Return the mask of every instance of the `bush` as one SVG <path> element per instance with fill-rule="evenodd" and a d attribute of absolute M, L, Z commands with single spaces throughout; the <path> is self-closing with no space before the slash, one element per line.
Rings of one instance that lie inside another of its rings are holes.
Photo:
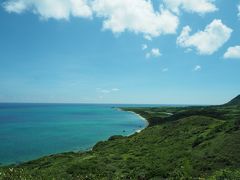
<path fill-rule="evenodd" d="M 208 179 L 213 180 L 236 180 L 240 179 L 240 170 L 234 170 L 226 169 L 222 169 L 224 170 L 217 171 Z"/>
<path fill-rule="evenodd" d="M 194 141 L 192 144 L 192 148 L 194 148 L 203 142 L 205 138 L 202 136 L 198 136 Z"/>
<path fill-rule="evenodd" d="M 113 136 L 112 136 L 107 140 L 111 141 L 124 138 L 122 135 L 115 135 Z"/>

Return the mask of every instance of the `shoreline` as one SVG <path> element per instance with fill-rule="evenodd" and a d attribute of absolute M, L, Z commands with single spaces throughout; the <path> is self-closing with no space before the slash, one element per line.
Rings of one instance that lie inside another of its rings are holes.
<path fill-rule="evenodd" d="M 29 162 L 40 159 L 46 157 L 68 153 L 81 153 L 93 151 L 94 146 L 100 142 L 102 142 L 101 141 L 97 141 L 95 144 L 90 147 L 86 148 L 86 149 L 70 151 L 61 152 L 47 155 L 41 156 L 37 158 L 31 160 L 23 161 L 19 163 L 15 162 L 16 163 L 6 163 L 8 164 L 2 163 L 0 161 L 0 167 L 5 167 L 11 165 L 18 165 Z M 115 109 L 119 111 L 122 111 L 131 113 L 137 116 L 141 120 L 145 122 L 147 124 L 139 129 L 134 130 L 132 133 L 124 135 L 121 135 L 124 137 L 128 137 L 136 133 L 139 133 L 145 129 L 149 126 L 149 121 L 145 118 L 139 114 L 133 111 L 130 111 L 119 108 L 116 107 Z M 111 138 L 112 136 L 116 136 L 116 134 L 110 135 L 108 139 L 104 140 L 103 141 L 109 141 L 109 138 Z"/>
<path fill-rule="evenodd" d="M 127 135 L 121 135 L 124 137 L 128 137 L 135 134 L 135 133 L 139 133 L 143 131 L 145 129 L 149 127 L 149 121 L 145 118 L 139 114 L 133 111 L 127 111 L 120 108 L 115 108 L 116 110 L 121 111 L 128 112 L 133 114 L 139 117 L 141 120 L 146 122 L 146 126 L 141 129 L 138 129 L 131 133 Z M 99 141 L 97 142 L 90 148 L 86 150 L 81 151 L 84 152 L 88 152 L 93 151 L 94 146 L 98 144 L 98 143 L 102 141 Z M 112 135 L 106 140 L 104 141 L 109 141 L 109 140 L 112 136 L 116 136 L 117 135 Z M 61 154 L 63 153 L 58 153 Z"/>
<path fill-rule="evenodd" d="M 149 124 L 148 120 L 144 118 L 144 117 L 139 114 L 134 112 L 135 111 L 124 111 L 127 112 L 131 113 L 137 116 L 138 118 L 139 116 L 139 120 L 140 119 L 145 122 L 146 122 L 146 126 L 142 127 L 144 128 L 138 129 L 134 132 L 127 136 L 125 137 L 128 137 L 136 133 L 140 133 L 141 132 L 145 129 L 148 128 Z"/>
<path fill-rule="evenodd" d="M 18 177 L 38 179 L 59 179 L 63 178 L 68 179 L 104 179 L 108 178 L 115 179 L 133 179 L 170 178 L 177 179 L 185 178 L 215 179 L 219 177 L 239 179 L 239 164 L 237 160 L 240 158 L 239 148 L 240 130 L 239 121 L 240 109 L 236 106 L 220 106 L 216 107 L 204 107 L 162 108 L 123 108 L 114 108 L 114 111 L 127 111 L 117 113 L 129 118 L 122 129 L 126 128 L 130 123 L 130 129 L 132 133 L 138 128 L 140 129 L 139 133 L 136 132 L 132 135 L 128 135 L 130 131 L 122 135 L 116 135 L 109 138 L 94 145 L 92 149 L 88 149 L 81 152 L 73 152 L 57 154 L 41 158 L 21 164 L 0 167 L 0 177 L 2 173 L 3 179 L 20 179 Z M 144 122 L 148 121 L 149 126 Z"/>
<path fill-rule="evenodd" d="M 138 129 L 134 132 L 127 136 L 127 137 L 135 133 L 139 133 L 145 129 L 149 127 L 150 123 L 149 122 L 147 119 L 148 118 L 145 118 L 141 115 L 140 114 L 133 111 L 125 110 L 121 108 L 115 108 L 119 111 L 122 111 L 131 113 L 135 115 L 140 118 L 140 119 L 146 123 L 146 126 L 141 129 Z"/>
<path fill-rule="evenodd" d="M 141 129 L 136 130 L 137 133 L 139 133 L 145 129 L 149 127 L 149 123 L 148 120 L 139 114 L 133 111 L 126 111 L 124 112 L 129 112 L 137 116 L 143 121 L 146 123 L 146 126 Z M 123 109 L 123 111 L 124 111 L 124 110 Z M 134 133 L 133 132 L 133 134 L 134 134 Z"/>

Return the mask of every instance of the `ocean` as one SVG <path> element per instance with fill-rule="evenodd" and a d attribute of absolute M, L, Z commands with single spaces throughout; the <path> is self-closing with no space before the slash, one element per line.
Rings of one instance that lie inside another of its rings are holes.
<path fill-rule="evenodd" d="M 106 140 L 113 135 L 129 135 L 147 126 L 147 122 L 143 120 L 136 114 L 129 112 L 121 111 L 114 107 L 122 107 L 123 105 L 114 105 L 80 104 L 27 104 L 13 103 L 9 104 L 3 103 L 0 106 L 0 165 L 4 165 L 14 163 L 19 163 L 35 159 L 47 155 L 72 151 L 82 151 L 91 149 L 98 141 Z"/>

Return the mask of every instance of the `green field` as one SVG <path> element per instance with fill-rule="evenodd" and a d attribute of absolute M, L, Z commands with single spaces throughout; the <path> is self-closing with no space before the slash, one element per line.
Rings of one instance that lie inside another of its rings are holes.
<path fill-rule="evenodd" d="M 72 152 L 44 157 L 43 158 L 18 165 L 14 165 L 0 168 L 0 179 L 14 179 L 18 180 L 25 179 L 167 179 L 197 179 L 201 178 L 208 179 L 240 179 L 240 105 L 238 96 L 235 100 L 228 104 L 220 106 L 191 107 L 127 108 L 122 108 L 123 110 L 135 112 L 146 118 L 149 122 L 149 126 L 141 132 L 128 137 L 116 136 L 111 137 L 108 141 L 98 143 L 94 146 L 92 151 L 75 153 Z"/>

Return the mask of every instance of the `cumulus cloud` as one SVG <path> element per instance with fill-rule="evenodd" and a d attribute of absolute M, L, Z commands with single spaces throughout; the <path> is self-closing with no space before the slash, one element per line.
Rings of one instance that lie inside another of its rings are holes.
<path fill-rule="evenodd" d="M 199 65 L 196 65 L 194 69 L 194 71 L 199 71 L 203 68 Z"/>
<path fill-rule="evenodd" d="M 204 55 L 210 55 L 217 51 L 220 47 L 222 47 L 224 43 L 226 43 L 229 39 L 233 30 L 225 25 L 223 24 L 221 20 L 217 20 L 215 19 L 208 25 L 206 27 L 203 31 L 200 31 L 192 35 L 190 35 L 191 29 L 189 26 L 184 27 L 180 35 L 177 39 L 177 44 L 182 47 L 187 48 L 195 48 L 199 54 Z"/>
<path fill-rule="evenodd" d="M 238 16 L 240 19 L 240 3 L 237 8 L 238 8 Z"/>
<path fill-rule="evenodd" d="M 160 50 L 157 48 L 153 48 L 151 54 L 152 52 L 152 55 L 156 57 L 161 56 Z"/>
<path fill-rule="evenodd" d="M 110 30 L 114 33 L 118 34 L 126 31 L 133 32 L 137 34 L 142 34 L 145 39 L 152 40 L 152 38 L 167 34 L 175 34 L 179 24 L 179 18 L 177 13 L 181 10 L 203 14 L 216 11 L 218 9 L 214 4 L 214 0 L 164 0 L 159 3 L 159 9 L 155 9 L 151 0 L 5 0 L 3 7 L 10 13 L 22 13 L 27 11 L 39 15 L 41 19 L 47 19 L 52 18 L 57 20 L 62 19 L 68 20 L 71 17 L 77 17 L 90 18 L 96 16 L 103 19 L 103 30 Z"/>
<path fill-rule="evenodd" d="M 144 35 L 144 39 L 149 40 L 147 41 L 152 41 L 152 37 L 148 35 Z"/>
<path fill-rule="evenodd" d="M 225 52 L 224 57 L 224 58 L 229 59 L 229 58 L 236 59 L 240 59 L 240 46 L 235 46 L 233 47 L 229 47 L 227 51 Z"/>
<path fill-rule="evenodd" d="M 70 16 L 77 17 L 81 17 L 88 18 L 92 16 L 92 11 L 87 2 L 87 0 L 35 0 L 9 0 L 4 3 L 3 2 L 3 6 L 7 12 L 12 13 L 22 13 L 25 11 L 29 11 L 39 15 L 42 19 L 47 19 L 51 18 L 56 19 L 66 19 L 66 20 L 70 18 Z"/>
<path fill-rule="evenodd" d="M 158 57 L 162 55 L 160 52 L 161 51 L 157 48 L 153 48 L 151 51 L 146 54 L 146 58 L 154 57 Z"/>
<path fill-rule="evenodd" d="M 15 1 L 11 0 L 13 1 L 8 1 L 4 3 L 3 2 L 3 6 L 7 12 L 11 13 L 12 12 L 17 13 L 21 13 L 26 10 L 28 5 L 27 4 L 26 2 L 22 1 Z"/>
<path fill-rule="evenodd" d="M 180 10 L 181 9 L 187 12 L 194 13 L 203 14 L 213 12 L 217 10 L 218 10 L 214 3 L 213 4 L 214 0 L 164 0 L 165 5 L 174 12 L 178 14 L 179 14 Z"/>
<path fill-rule="evenodd" d="M 130 31 L 136 33 L 141 33 L 148 36 L 152 37 L 156 37 L 162 34 L 170 34 L 175 33 L 179 23 L 179 20 L 177 16 L 173 14 L 168 10 L 162 8 L 158 11 L 154 11 L 153 5 L 151 1 L 141 0 L 95 0 L 92 4 L 93 11 L 100 17 L 104 18 L 103 27 L 104 30 L 110 30 L 115 33 L 121 33 L 125 31 Z"/>
<path fill-rule="evenodd" d="M 142 34 L 149 39 L 156 37 L 162 34 L 171 34 L 175 33 L 179 23 L 178 17 L 166 9 L 161 8 L 156 11 L 153 6 L 152 1 L 148 0 L 38 0 L 6 0 L 3 6 L 7 12 L 12 13 L 22 13 L 26 11 L 29 11 L 40 16 L 43 19 L 47 19 L 51 18 L 56 19 L 68 19 L 72 16 L 73 17 L 85 17 L 89 18 L 94 14 L 98 17 L 103 18 L 103 30 L 110 30 L 114 33 L 121 33 L 127 31 L 138 33 Z"/>

